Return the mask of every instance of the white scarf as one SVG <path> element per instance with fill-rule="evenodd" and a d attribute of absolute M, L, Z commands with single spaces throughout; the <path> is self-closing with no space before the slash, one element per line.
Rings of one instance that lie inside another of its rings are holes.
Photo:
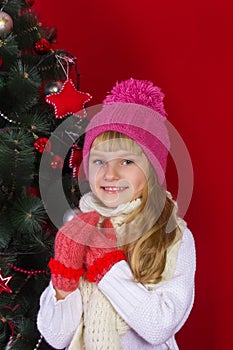
<path fill-rule="evenodd" d="M 79 286 L 82 297 L 83 305 L 83 317 L 82 322 L 78 328 L 72 341 L 69 347 L 69 350 L 98 350 L 110 348 L 112 350 L 120 350 L 120 336 L 126 333 L 129 327 L 116 311 L 107 299 L 98 289 L 97 284 L 85 281 L 81 278 Z M 97 211 L 101 216 L 110 217 L 117 232 L 117 228 L 123 223 L 125 218 L 141 204 L 141 200 L 137 199 L 128 203 L 120 205 L 116 208 L 109 208 L 104 206 L 92 192 L 89 192 L 80 199 L 79 206 L 80 210 L 83 212 Z M 96 339 L 96 333 L 99 340 L 97 343 Z"/>
<path fill-rule="evenodd" d="M 129 202 L 122 204 L 115 208 L 107 207 L 91 192 L 90 192 L 86 194 L 80 199 L 79 206 L 80 210 L 85 213 L 88 212 L 92 211 L 96 211 L 101 215 L 105 217 L 111 217 L 113 220 L 114 224 L 120 226 L 124 221 L 127 216 L 140 206 L 141 202 L 141 198 L 138 198 L 130 202 Z"/>
<path fill-rule="evenodd" d="M 124 203 L 115 208 L 107 207 L 91 192 L 84 194 L 80 200 L 79 205 L 80 208 L 82 212 L 88 212 L 93 210 L 97 211 L 102 215 L 106 217 L 114 217 L 116 216 L 128 214 L 135 210 L 141 203 L 141 199 L 139 198 L 136 199 L 130 202 Z"/>

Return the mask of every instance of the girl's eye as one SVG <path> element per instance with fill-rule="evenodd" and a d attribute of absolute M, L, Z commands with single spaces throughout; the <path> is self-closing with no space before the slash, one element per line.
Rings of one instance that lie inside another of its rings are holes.
<path fill-rule="evenodd" d="M 97 159 L 92 162 L 96 165 L 103 165 L 104 163 L 104 161 L 99 159 Z"/>
<path fill-rule="evenodd" d="M 134 163 L 132 160 L 124 159 L 122 162 L 123 165 L 128 165 Z"/>

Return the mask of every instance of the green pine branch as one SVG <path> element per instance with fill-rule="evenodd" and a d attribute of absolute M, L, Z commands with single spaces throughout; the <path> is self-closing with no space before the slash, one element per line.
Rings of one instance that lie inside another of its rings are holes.
<path fill-rule="evenodd" d="M 1 213 L 0 216 L 0 251 L 7 249 L 13 237 L 13 234 L 14 230 L 10 222 L 9 223 L 9 219 L 6 214 L 7 213 Z M 0 207 L 2 207 L 1 204 L 0 202 Z"/>
<path fill-rule="evenodd" d="M 42 226 L 46 224 L 48 218 L 42 201 L 38 198 L 33 196 L 26 196 L 24 197 L 19 197 L 15 202 L 12 209 L 10 217 L 12 223 L 14 227 L 20 235 L 22 240 L 27 237 L 28 239 L 27 244 L 30 244 L 30 234 L 33 241 L 37 241 L 42 242 L 39 238 L 39 234 L 42 230 Z"/>
<path fill-rule="evenodd" d="M 27 185 L 32 181 L 35 158 L 35 153 L 33 147 L 34 138 L 33 138 L 32 134 L 22 129 L 13 129 L 7 130 L 0 132 L 0 160 L 1 178 L 4 183 L 5 192 L 7 192 L 10 199 L 15 193 L 21 193 L 21 189 L 23 185 Z"/>
<path fill-rule="evenodd" d="M 4 37 L 0 38 L 0 55 L 4 60 L 4 70 L 2 73 L 3 76 L 7 74 L 6 73 L 10 67 L 15 61 L 19 55 L 20 51 L 18 47 L 17 43 L 13 34 L 11 32 L 11 34 Z"/>
<path fill-rule="evenodd" d="M 53 116 L 49 114 L 49 108 L 48 110 L 44 109 L 41 109 L 40 106 L 36 105 L 34 107 L 29 110 L 28 110 L 20 115 L 20 120 L 21 126 L 28 130 L 31 130 L 31 132 L 37 135 L 50 136 L 50 134 L 54 125 Z M 14 120 L 16 117 L 15 115 Z"/>
<path fill-rule="evenodd" d="M 13 108 L 17 110 L 19 113 L 26 110 L 30 108 L 36 104 L 38 100 L 39 89 L 41 84 L 41 80 L 38 72 L 36 67 L 30 67 L 23 64 L 21 60 L 17 60 L 15 64 L 11 67 L 8 78 L 7 87 L 15 101 Z"/>
<path fill-rule="evenodd" d="M 23 50 L 24 49 L 32 49 L 34 44 L 41 36 L 40 32 L 41 30 L 39 25 L 37 16 L 32 12 L 25 12 L 20 16 L 15 18 L 14 23 L 14 31 L 16 40 L 18 43 L 19 49 Z"/>

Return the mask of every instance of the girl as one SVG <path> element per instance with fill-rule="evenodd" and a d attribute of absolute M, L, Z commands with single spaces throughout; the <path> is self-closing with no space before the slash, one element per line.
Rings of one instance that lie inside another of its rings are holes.
<path fill-rule="evenodd" d="M 80 199 L 80 213 L 62 227 L 57 234 L 55 244 L 55 256 L 49 263 L 52 275 L 51 283 L 42 294 L 38 319 L 38 328 L 49 344 L 58 349 L 81 350 L 122 350 L 150 349 L 163 350 L 167 349 L 174 350 L 178 349 L 174 336 L 187 320 L 193 304 L 194 292 L 195 258 L 195 248 L 192 234 L 182 219 L 177 216 L 177 207 L 169 192 L 164 189 L 166 162 L 170 144 L 165 122 L 167 117 L 163 105 L 163 93 L 150 82 L 137 80 L 131 78 L 115 86 L 104 102 L 102 110 L 93 117 L 86 131 L 83 153 L 83 165 L 92 190 Z"/>

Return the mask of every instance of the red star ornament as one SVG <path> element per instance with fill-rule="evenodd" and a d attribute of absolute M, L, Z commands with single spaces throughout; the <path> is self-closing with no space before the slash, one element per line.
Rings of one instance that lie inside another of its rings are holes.
<path fill-rule="evenodd" d="M 4 291 L 10 293 L 12 293 L 12 291 L 9 287 L 8 284 L 12 277 L 13 276 L 6 277 L 4 278 L 0 270 L 0 294 Z"/>
<path fill-rule="evenodd" d="M 46 102 L 53 105 L 54 106 L 55 114 L 56 118 L 60 119 L 70 114 L 74 114 L 78 112 L 83 110 L 86 102 L 90 101 L 92 97 L 89 93 L 85 93 L 77 90 L 74 85 L 72 81 L 73 80 L 67 79 L 59 92 L 51 94 L 46 96 Z"/>

